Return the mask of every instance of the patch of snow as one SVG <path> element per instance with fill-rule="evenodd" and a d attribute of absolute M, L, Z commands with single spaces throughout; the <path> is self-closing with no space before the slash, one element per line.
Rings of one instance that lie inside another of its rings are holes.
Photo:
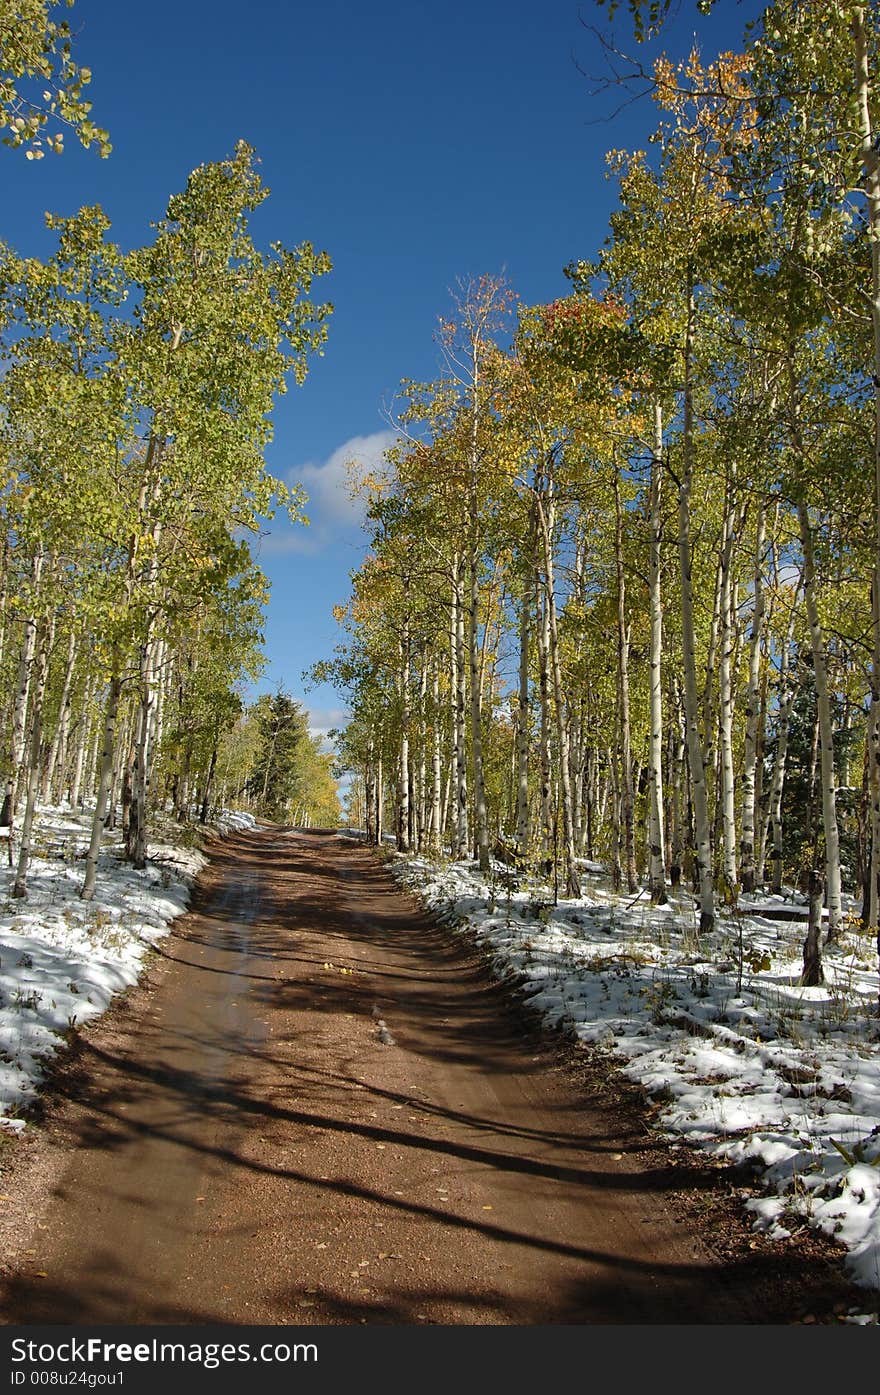
<path fill-rule="evenodd" d="M 474 862 L 432 863 L 422 856 L 396 856 L 390 867 L 443 920 L 458 928 L 468 927 L 489 952 L 498 975 L 516 981 L 530 1005 L 583 1042 L 613 1051 L 623 1073 L 662 1101 L 660 1123 L 666 1134 L 736 1163 L 750 1162 L 763 1182 L 765 1195 L 747 1202 L 756 1227 L 782 1242 L 798 1220 L 819 1228 L 846 1246 L 850 1276 L 865 1288 L 880 1289 L 880 1059 L 877 1022 L 878 976 L 874 937 L 849 917 L 839 945 L 822 949 L 826 982 L 819 988 L 801 988 L 803 922 L 771 918 L 775 905 L 802 906 L 803 896 L 758 897 L 719 917 L 717 928 L 696 947 L 696 915 L 688 898 L 655 908 L 645 896 L 622 897 L 600 880 L 578 899 L 553 903 L 552 890 L 497 874 L 482 875 Z"/>
<path fill-rule="evenodd" d="M 257 821 L 251 813 L 244 811 L 237 811 L 224 808 L 217 815 L 214 820 L 214 824 L 224 833 L 230 831 L 251 831 L 258 827 Z"/>
<path fill-rule="evenodd" d="M 168 842 L 151 842 L 149 863 L 138 871 L 122 860 L 121 847 L 108 836 L 101 851 L 96 894 L 89 903 L 79 898 L 84 872 L 82 857 L 90 835 L 90 814 L 67 808 L 40 807 L 34 838 L 34 852 L 27 880 L 27 899 L 10 898 L 14 871 L 0 867 L 0 1127 L 19 1132 L 37 1094 L 43 1063 L 62 1045 L 70 1032 L 105 1010 L 116 993 L 136 982 L 148 949 L 169 932 L 170 923 L 187 907 L 192 881 L 206 860 L 200 852 Z"/>

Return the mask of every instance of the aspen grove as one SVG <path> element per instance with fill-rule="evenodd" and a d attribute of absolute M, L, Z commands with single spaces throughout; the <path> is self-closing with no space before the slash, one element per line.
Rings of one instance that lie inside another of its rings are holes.
<path fill-rule="evenodd" d="M 383 477 L 364 477 L 372 545 L 338 614 L 348 638 L 314 675 L 335 680 L 351 705 L 341 756 L 354 775 L 351 816 L 377 842 L 391 832 L 399 849 L 475 860 L 485 875 L 494 859 L 555 882 L 557 895 L 577 896 L 585 865 L 601 859 L 625 892 L 647 884 L 655 901 L 693 889 L 697 938 L 744 892 L 795 885 L 824 891 L 829 942 L 839 936 L 848 896 L 855 897 L 865 926 L 877 927 L 880 859 L 880 129 L 876 90 L 880 12 L 860 4 L 804 5 L 778 0 L 748 38 L 744 52 L 676 66 L 662 58 L 649 74 L 660 119 L 644 150 L 608 155 L 620 196 L 604 246 L 567 269 L 571 293 L 548 305 L 522 306 L 500 277 L 462 281 L 437 336 L 442 366 L 434 383 L 402 383 Z M 805 951 L 805 983 L 821 971 L 821 946 Z"/>
<path fill-rule="evenodd" d="M 82 885 L 83 898 L 94 896 L 103 830 L 121 825 L 127 856 L 136 867 L 145 866 L 150 810 L 167 806 L 181 818 L 209 809 L 220 750 L 242 711 L 242 682 L 260 672 L 261 625 L 268 584 L 252 558 L 249 541 L 278 506 L 299 517 L 302 497 L 269 475 L 264 459 L 273 402 L 291 377 L 302 383 L 312 354 L 321 353 L 330 306 L 309 300 L 312 282 L 330 269 L 329 258 L 308 244 L 259 252 L 248 232 L 249 217 L 265 198 L 253 150 L 241 141 L 230 158 L 195 169 L 143 246 L 125 253 L 110 240 L 109 220 L 99 207 L 85 207 L 72 217 L 47 217 L 58 248 L 45 263 L 0 247 L 0 324 L 5 372 L 0 383 L 0 506 L 3 526 L 1 647 L 3 811 L 15 897 L 25 897 L 39 802 L 82 804 L 94 810 Z"/>

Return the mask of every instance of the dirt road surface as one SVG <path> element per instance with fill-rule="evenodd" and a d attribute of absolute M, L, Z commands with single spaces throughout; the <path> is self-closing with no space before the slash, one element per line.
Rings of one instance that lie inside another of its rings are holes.
<path fill-rule="evenodd" d="M 641 1110 L 573 1062 L 577 1052 L 539 1031 L 465 938 L 427 918 L 367 849 L 340 835 L 275 829 L 236 835 L 217 847 L 185 917 L 178 921 L 138 988 L 89 1032 L 54 1076 L 44 1125 L 2 1186 L 8 1196 L 2 1304 L 6 1323 L 466 1324 L 729 1323 L 795 1322 L 846 1299 L 849 1291 L 811 1250 L 784 1261 L 747 1241 L 719 1251 L 718 1212 L 699 1169 L 688 1172 L 646 1131 Z"/>

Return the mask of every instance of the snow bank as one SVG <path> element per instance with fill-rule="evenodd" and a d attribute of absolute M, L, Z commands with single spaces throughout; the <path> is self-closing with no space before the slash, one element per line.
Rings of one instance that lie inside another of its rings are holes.
<path fill-rule="evenodd" d="M 753 900 L 739 915 L 721 915 L 718 928 L 694 950 L 695 915 L 690 902 L 654 907 L 644 895 L 626 899 L 597 882 L 579 899 L 553 903 L 547 887 L 518 888 L 500 864 L 486 880 L 472 862 L 439 866 L 417 857 L 399 857 L 390 865 L 398 878 L 449 923 L 469 926 L 491 954 L 498 974 L 516 979 L 527 999 L 552 1024 L 565 1025 L 585 1044 L 601 1044 L 617 1054 L 622 1071 L 662 1102 L 661 1124 L 667 1135 L 735 1162 L 750 1162 L 764 1183 L 765 1195 L 747 1202 L 756 1227 L 783 1241 L 790 1233 L 785 1222 L 801 1217 L 847 1246 L 850 1276 L 862 1286 L 880 1289 L 880 1059 L 877 1017 L 878 978 L 874 940 L 850 915 L 840 946 L 824 950 L 826 984 L 818 989 L 799 987 L 804 922 L 772 920 L 773 899 Z"/>
<path fill-rule="evenodd" d="M 34 1103 L 44 1061 L 56 1051 L 71 1031 L 103 1011 L 116 993 L 135 982 L 148 948 L 168 932 L 171 921 L 186 908 L 191 882 L 206 859 L 197 851 L 165 843 L 151 843 L 149 866 L 139 872 L 121 860 L 121 848 L 108 838 L 102 853 L 95 899 L 87 903 L 78 897 L 83 879 L 82 855 L 90 833 L 90 816 L 75 810 L 43 808 L 39 811 L 26 901 L 9 897 L 14 874 L 6 865 L 0 871 L 0 1128 L 22 1130 L 27 1109 Z"/>

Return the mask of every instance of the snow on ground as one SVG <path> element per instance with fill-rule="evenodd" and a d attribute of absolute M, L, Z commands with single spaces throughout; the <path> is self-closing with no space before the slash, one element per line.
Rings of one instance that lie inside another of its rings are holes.
<path fill-rule="evenodd" d="M 695 947 L 695 916 L 690 899 L 654 908 L 643 894 L 634 898 L 613 893 L 596 863 L 583 866 L 584 895 L 553 905 L 553 890 L 534 886 L 521 888 L 500 863 L 483 879 L 475 863 L 434 864 L 412 855 L 391 862 L 396 877 L 452 925 L 471 927 L 492 956 L 498 974 L 516 979 L 527 999 L 550 1023 L 570 1028 L 581 1042 L 607 1047 L 619 1058 L 621 1070 L 662 1103 L 660 1123 L 669 1136 L 733 1162 L 750 1162 L 762 1180 L 765 1194 L 747 1202 L 756 1227 L 783 1241 L 790 1233 L 786 1224 L 797 1216 L 846 1245 L 851 1278 L 864 1287 L 880 1289 L 880 1053 L 877 1015 L 878 977 L 875 940 L 850 915 L 840 946 L 823 950 L 826 983 L 817 989 L 799 987 L 805 922 L 774 920 L 766 913 L 804 904 L 802 896 L 742 898 L 738 914 L 723 914 L 715 931 Z"/>
<path fill-rule="evenodd" d="M 151 841 L 147 868 L 139 872 L 123 861 L 120 843 L 108 834 L 101 856 L 96 893 L 91 903 L 80 900 L 84 871 L 82 857 L 90 835 L 91 814 L 74 809 L 41 808 L 38 813 L 26 901 L 9 897 L 15 872 L 7 866 L 7 843 L 0 843 L 0 1053 L 0 1127 L 18 1132 L 36 1096 L 43 1062 L 81 1024 L 105 1010 L 114 994 L 136 982 L 147 950 L 168 932 L 171 921 L 185 909 L 192 880 L 206 860 L 198 850 L 169 841 Z M 256 826 L 252 816 L 223 810 L 214 824 L 221 831 Z M 170 825 L 169 833 L 179 839 L 179 830 Z"/>

